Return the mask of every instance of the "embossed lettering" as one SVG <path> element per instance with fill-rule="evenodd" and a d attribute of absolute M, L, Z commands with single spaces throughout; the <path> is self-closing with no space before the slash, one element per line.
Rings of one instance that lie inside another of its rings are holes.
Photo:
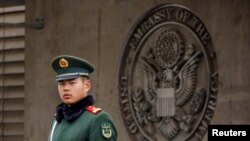
<path fill-rule="evenodd" d="M 212 110 L 214 110 L 216 106 L 216 103 L 213 101 L 209 101 L 208 109 L 209 108 Z"/>
<path fill-rule="evenodd" d="M 211 81 L 211 90 L 214 94 L 215 93 L 218 91 L 218 72 L 214 72 L 216 73 L 212 74 Z"/>
<path fill-rule="evenodd" d="M 129 104 L 127 103 L 123 105 L 123 111 L 125 112 L 129 112 L 130 111 Z"/>
<path fill-rule="evenodd" d="M 189 19 L 191 15 L 191 13 L 185 10 L 178 10 L 177 15 L 177 20 L 181 21 L 182 22 L 187 23 L 187 22 Z"/>
<path fill-rule="evenodd" d="M 173 16 L 172 17 L 174 9 L 172 8 L 166 8 L 165 10 L 166 12 L 167 20 L 171 20 Z"/>
<path fill-rule="evenodd" d="M 205 45 L 207 45 L 208 41 L 209 43 L 210 38 L 209 34 L 210 33 L 206 32 L 201 36 L 202 43 Z"/>
<path fill-rule="evenodd" d="M 137 131 L 137 127 L 135 123 L 131 123 L 133 124 L 130 124 L 129 129 L 132 134 L 135 134 Z"/>
<path fill-rule="evenodd" d="M 136 48 L 140 40 L 140 35 L 139 37 L 138 33 L 133 34 L 133 37 L 130 39 L 129 44 L 129 48 L 133 48 L 131 49 L 136 50 Z"/>
<path fill-rule="evenodd" d="M 206 120 L 211 121 L 212 120 L 213 112 L 211 109 L 207 109 L 206 113 L 205 114 L 204 119 L 208 119 Z"/>
<path fill-rule="evenodd" d="M 205 27 L 201 21 L 196 17 L 193 17 L 192 20 L 193 24 L 192 25 L 195 30 L 195 31 L 201 38 L 202 44 L 206 46 L 210 39 L 209 33 L 207 31 Z"/>
<path fill-rule="evenodd" d="M 164 10 L 161 10 L 153 15 L 155 22 L 155 23 L 159 23 L 165 20 L 167 16 L 166 15 Z"/>
<path fill-rule="evenodd" d="M 121 100 L 121 103 L 124 104 L 129 102 L 127 98 L 125 98 Z"/>

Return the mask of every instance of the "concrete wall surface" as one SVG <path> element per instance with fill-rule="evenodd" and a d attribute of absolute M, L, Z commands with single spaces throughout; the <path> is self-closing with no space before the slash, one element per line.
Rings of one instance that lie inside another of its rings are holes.
<path fill-rule="evenodd" d="M 91 0 L 26 0 L 26 22 L 31 23 L 38 17 L 43 17 L 45 20 L 45 28 L 38 30 L 27 28 L 26 32 L 25 65 L 25 141 L 43 141 L 47 139 L 51 121 L 54 114 L 56 105 L 60 102 L 57 92 L 55 78 L 55 74 L 51 68 L 51 61 L 53 57 L 62 54 L 69 54 L 84 57 L 94 64 L 95 70 L 91 77 L 93 81 L 93 88 L 91 93 L 96 99 L 97 105 L 112 115 L 114 119 L 119 133 L 118 141 L 127 141 L 131 140 L 122 119 L 120 110 L 117 83 L 118 72 L 125 39 L 127 38 L 132 27 L 141 16 L 154 6 L 165 3 L 174 3 L 183 5 L 187 7 L 192 11 L 202 20 L 211 36 L 217 56 L 217 60 L 219 75 L 219 88 L 217 104 L 212 124 L 250 124 L 250 63 L 249 64 L 250 56 L 250 39 L 248 35 L 250 32 L 250 0 L 206 0 L 201 1 L 187 0 Z"/>

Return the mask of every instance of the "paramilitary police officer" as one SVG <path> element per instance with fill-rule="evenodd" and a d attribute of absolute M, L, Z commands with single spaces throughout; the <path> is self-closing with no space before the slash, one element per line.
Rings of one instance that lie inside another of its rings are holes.
<path fill-rule="evenodd" d="M 52 66 L 53 70 L 57 73 L 56 80 L 58 83 L 58 90 L 62 103 L 56 107 L 56 111 L 55 118 L 52 124 L 51 131 L 49 137 L 49 141 L 116 141 L 117 133 L 113 120 L 109 114 L 94 106 L 94 100 L 92 96 L 87 94 L 91 88 L 91 82 L 88 75 L 94 71 L 93 65 L 87 61 L 83 59 L 74 56 L 64 55 L 60 55 L 62 56 L 55 57 L 52 62 Z"/>

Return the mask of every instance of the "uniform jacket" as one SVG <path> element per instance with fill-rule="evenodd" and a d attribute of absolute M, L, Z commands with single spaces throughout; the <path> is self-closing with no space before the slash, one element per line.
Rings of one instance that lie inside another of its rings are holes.
<path fill-rule="evenodd" d="M 82 104 L 78 105 L 74 110 L 70 109 L 69 111 L 63 109 L 60 114 L 60 108 L 58 108 L 59 107 L 63 105 L 64 104 L 62 104 L 57 107 L 57 116 L 55 116 L 55 118 L 52 124 L 51 132 L 49 137 L 49 141 L 116 141 L 117 135 L 117 133 L 113 120 L 109 114 L 103 111 L 99 111 L 101 110 L 91 105 L 94 103 L 90 103 L 86 102 L 86 98 L 80 102 L 84 104 Z M 88 95 L 87 99 L 91 99 L 93 101 L 92 97 Z M 61 113 L 61 118 L 58 114 L 60 115 Z"/>

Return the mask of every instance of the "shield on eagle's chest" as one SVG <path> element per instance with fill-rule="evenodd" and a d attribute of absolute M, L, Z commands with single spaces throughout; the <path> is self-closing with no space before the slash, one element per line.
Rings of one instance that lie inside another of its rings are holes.
<path fill-rule="evenodd" d="M 174 116 L 175 114 L 175 101 L 174 92 L 174 88 L 161 88 L 157 89 L 157 95 L 156 106 L 156 110 L 157 116 L 162 117 Z"/>

